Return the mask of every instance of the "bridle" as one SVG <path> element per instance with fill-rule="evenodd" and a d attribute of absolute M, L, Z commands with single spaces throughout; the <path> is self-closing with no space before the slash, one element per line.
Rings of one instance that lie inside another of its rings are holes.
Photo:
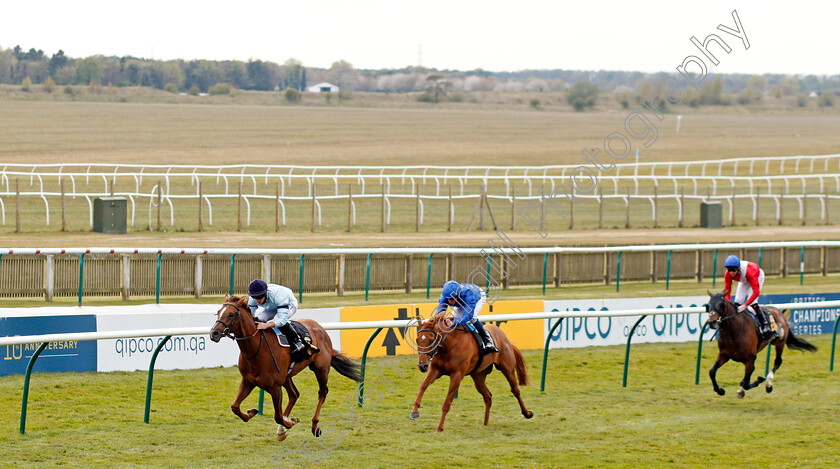
<path fill-rule="evenodd" d="M 418 329 L 418 336 L 422 333 L 426 332 L 430 332 L 435 334 L 434 346 L 426 351 L 420 351 L 420 348 L 418 344 L 418 351 L 421 355 L 424 354 L 429 355 L 431 361 L 440 350 L 440 347 L 443 341 L 438 339 L 441 335 L 434 329 Z"/>
<path fill-rule="evenodd" d="M 230 325 L 227 324 L 219 319 L 218 318 L 214 324 L 214 328 L 216 323 L 221 323 L 225 328 L 222 332 L 223 337 L 228 337 L 236 341 L 241 341 L 248 340 L 254 337 L 259 333 L 260 335 L 260 340 L 256 352 L 249 357 L 246 357 L 246 360 L 251 360 L 259 355 L 265 336 L 265 330 L 257 329 L 254 334 L 246 337 L 236 337 L 231 331 L 231 329 L 241 317 L 241 309 L 237 304 L 226 302 L 222 304 L 222 308 L 229 306 L 235 308 L 236 314 Z M 279 374 L 280 369 L 276 359 L 273 353 L 270 353 L 276 368 Z"/>
<path fill-rule="evenodd" d="M 231 331 L 235 324 L 240 320 L 241 316 L 241 310 L 239 306 L 233 303 L 223 303 L 222 308 L 226 306 L 230 306 L 236 309 L 236 314 L 233 320 L 229 325 L 220 319 L 217 319 L 214 324 L 214 328 L 216 323 L 221 323 L 225 328 L 222 332 L 222 336 L 230 338 L 237 341 L 247 340 L 254 337 L 259 331 L 259 329 L 253 334 L 251 336 L 239 338 L 234 335 Z"/>
<path fill-rule="evenodd" d="M 715 309 L 714 312 L 718 314 L 719 318 L 714 321 L 710 321 L 710 325 L 714 324 L 719 327 L 726 321 L 742 314 L 746 311 L 746 307 L 743 311 L 738 312 L 736 307 L 736 313 L 729 315 L 725 315 L 727 305 L 732 304 L 734 308 L 734 303 L 731 302 L 721 297 L 721 301 L 725 306 L 724 310 L 724 314 L 722 314 Z M 711 313 L 712 310 L 709 304 L 706 305 L 707 312 Z"/>

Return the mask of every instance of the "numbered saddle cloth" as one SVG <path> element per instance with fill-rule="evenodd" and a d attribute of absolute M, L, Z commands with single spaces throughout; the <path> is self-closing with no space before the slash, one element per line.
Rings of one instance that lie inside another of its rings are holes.
<path fill-rule="evenodd" d="M 303 325 L 296 321 L 290 321 L 290 323 L 294 329 L 301 338 L 305 343 L 311 343 L 311 337 L 307 328 Z M 288 338 L 280 332 L 278 328 L 274 328 L 280 343 L 282 347 L 288 348 L 290 346 Z"/>

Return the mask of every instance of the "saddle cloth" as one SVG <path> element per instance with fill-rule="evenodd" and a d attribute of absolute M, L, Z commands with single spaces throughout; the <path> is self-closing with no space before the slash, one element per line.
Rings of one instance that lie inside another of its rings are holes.
<path fill-rule="evenodd" d="M 306 327 L 296 321 L 290 321 L 290 323 L 294 329 L 304 342 L 305 343 L 311 343 L 311 337 Z M 299 352 L 291 356 L 290 371 L 296 362 L 305 361 L 310 356 L 306 347 Z M 280 346 L 284 348 L 289 348 L 290 346 L 288 338 L 280 332 L 278 328 L 273 328 L 277 336 Z"/>
<path fill-rule="evenodd" d="M 760 312 L 764 315 L 768 322 L 768 326 L 773 330 L 776 330 L 776 326 L 777 327 L 775 318 L 771 312 L 763 306 L 759 305 Z M 753 320 L 758 331 L 760 332 L 760 323 L 753 308 L 750 305 L 747 309 L 751 314 L 749 315 Z"/>
<path fill-rule="evenodd" d="M 470 332 L 477 344 L 480 351 L 484 349 L 484 341 L 482 337 L 478 331 L 474 326 L 470 325 L 469 326 L 465 325 L 465 328 Z M 492 335 L 488 334 L 490 337 L 491 342 L 495 345 L 495 342 Z"/>
<path fill-rule="evenodd" d="M 468 323 L 464 325 L 466 330 L 470 332 L 476 342 L 477 346 L 478 346 L 479 356 L 475 366 L 470 373 L 471 374 L 478 370 L 483 361 L 486 354 L 484 351 L 484 340 L 475 327 Z M 492 335 L 488 334 L 490 337 L 491 342 L 495 347 L 495 341 Z M 492 371 L 493 367 L 492 364 L 487 372 L 488 374 Z"/>
<path fill-rule="evenodd" d="M 311 342 L 311 337 L 307 328 L 298 322 L 296 321 L 290 321 L 290 323 L 294 329 L 304 342 Z M 287 348 L 290 346 L 288 338 L 280 332 L 278 328 L 274 328 L 275 333 L 276 333 L 281 346 Z"/>

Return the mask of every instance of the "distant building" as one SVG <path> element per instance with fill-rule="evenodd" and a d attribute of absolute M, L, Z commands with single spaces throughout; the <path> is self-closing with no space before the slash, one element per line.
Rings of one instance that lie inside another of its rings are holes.
<path fill-rule="evenodd" d="M 305 91 L 310 92 L 317 93 L 322 92 L 337 92 L 340 90 L 338 86 L 331 84 L 327 82 L 323 82 L 312 86 L 307 87 Z"/>

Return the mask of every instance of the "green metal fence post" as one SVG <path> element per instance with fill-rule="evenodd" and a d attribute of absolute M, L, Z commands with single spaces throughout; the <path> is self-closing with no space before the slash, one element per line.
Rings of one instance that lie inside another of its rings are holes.
<path fill-rule="evenodd" d="M 713 267 L 713 278 L 712 289 L 714 290 L 716 282 L 716 270 L 717 266 L 718 250 L 716 249 L 714 250 Z"/>
<path fill-rule="evenodd" d="M 616 292 L 619 292 L 620 286 L 621 263 L 621 252 L 620 250 L 617 254 L 617 261 L 616 282 Z"/>
<path fill-rule="evenodd" d="M 78 301 L 78 306 L 82 306 L 83 286 L 83 273 L 84 259 L 85 253 L 82 253 L 80 258 L 79 273 Z"/>
<path fill-rule="evenodd" d="M 489 291 L 490 285 L 490 280 L 491 274 L 490 276 L 491 268 L 491 260 L 492 254 L 488 254 L 487 259 L 486 274 L 487 272 L 486 278 L 487 276 L 486 287 L 485 291 Z"/>
<path fill-rule="evenodd" d="M 358 404 L 361 408 L 363 406 L 364 390 L 364 379 L 366 367 L 366 363 L 367 355 L 369 348 L 374 338 L 384 329 L 380 327 L 376 329 L 374 333 L 370 336 L 364 348 L 362 357 L 361 362 L 361 367 L 360 374 L 361 378 L 359 386 L 358 399 Z"/>
<path fill-rule="evenodd" d="M 366 272 L 365 295 L 365 301 L 368 301 L 369 292 L 370 276 L 370 268 L 372 252 L 367 255 Z"/>
<path fill-rule="evenodd" d="M 154 372 L 154 366 L 158 355 L 163 346 L 168 342 L 171 336 L 166 336 L 160 343 L 152 355 L 149 367 L 145 405 L 144 422 L 148 424 L 150 416 L 150 408 L 152 388 Z"/>
<path fill-rule="evenodd" d="M 236 254 L 232 254 L 231 257 L 230 265 L 229 286 L 229 295 L 233 295 L 234 291 L 235 266 L 235 258 Z"/>
<path fill-rule="evenodd" d="M 548 352 L 551 339 L 554 332 L 557 328 L 562 322 L 564 318 L 558 318 L 558 322 L 554 326 L 550 327 L 548 335 L 545 342 L 542 370 L 541 382 L 540 391 L 544 393 L 545 387 L 546 374 L 547 364 Z M 550 325 L 550 318 L 549 323 Z"/>
<path fill-rule="evenodd" d="M 258 409 L 258 413 L 259 415 L 263 415 L 264 401 L 264 396 L 265 392 L 261 387 L 260 389 L 259 398 Z"/>
<path fill-rule="evenodd" d="M 699 377 L 701 357 L 703 340 L 703 336 L 708 325 L 708 320 L 703 325 L 700 332 L 698 343 L 698 347 L 696 367 L 695 381 L 695 385 L 699 385 Z"/>
<path fill-rule="evenodd" d="M 302 298 L 304 278 L 304 254 L 301 254 L 299 261 L 299 302 L 302 303 Z"/>
<path fill-rule="evenodd" d="M 633 336 L 635 330 L 639 324 L 647 315 L 642 315 L 636 322 L 633 327 L 632 327 L 628 336 L 625 355 L 624 367 L 623 380 L 622 387 L 626 387 L 628 370 L 629 355 L 631 340 Z"/>
<path fill-rule="evenodd" d="M 667 260 L 667 264 L 666 285 L 666 290 L 670 289 L 669 288 L 670 279 L 671 265 L 671 256 L 672 252 L 670 249 L 668 252 Z"/>
<path fill-rule="evenodd" d="M 543 274 L 542 289 L 542 293 L 544 297 L 546 290 L 547 264 L 548 254 L 547 251 L 544 255 Z M 489 279 L 488 282 L 489 284 Z"/>
<path fill-rule="evenodd" d="M 159 304 L 160 295 L 161 277 L 161 259 L 162 253 L 159 252 L 157 257 L 156 274 L 156 304 Z M 232 290 L 231 293 L 232 295 Z"/>
<path fill-rule="evenodd" d="M 803 285 L 804 279 L 804 246 L 801 247 L 800 256 L 800 285 Z"/>
<path fill-rule="evenodd" d="M 429 299 L 430 295 L 430 281 L 431 277 L 432 261 L 433 253 L 429 253 L 428 268 L 427 272 L 426 293 L 426 298 Z"/>
<path fill-rule="evenodd" d="M 45 348 L 49 342 L 43 342 L 38 348 L 29 360 L 26 371 L 23 392 L 20 423 L 20 433 L 24 435 L 25 430 L 28 396 L 30 379 L 31 373 L 36 359 Z"/>
<path fill-rule="evenodd" d="M 760 249 L 759 247 L 758 260 L 758 265 L 760 269 L 762 266 L 763 248 L 762 246 Z"/>
<path fill-rule="evenodd" d="M 833 330 L 833 335 L 831 352 L 830 367 L 830 371 L 833 371 L 834 367 L 834 357 L 835 353 L 836 337 L 837 333 L 838 323 L 840 323 L 840 315 L 839 315 L 835 322 Z"/>

